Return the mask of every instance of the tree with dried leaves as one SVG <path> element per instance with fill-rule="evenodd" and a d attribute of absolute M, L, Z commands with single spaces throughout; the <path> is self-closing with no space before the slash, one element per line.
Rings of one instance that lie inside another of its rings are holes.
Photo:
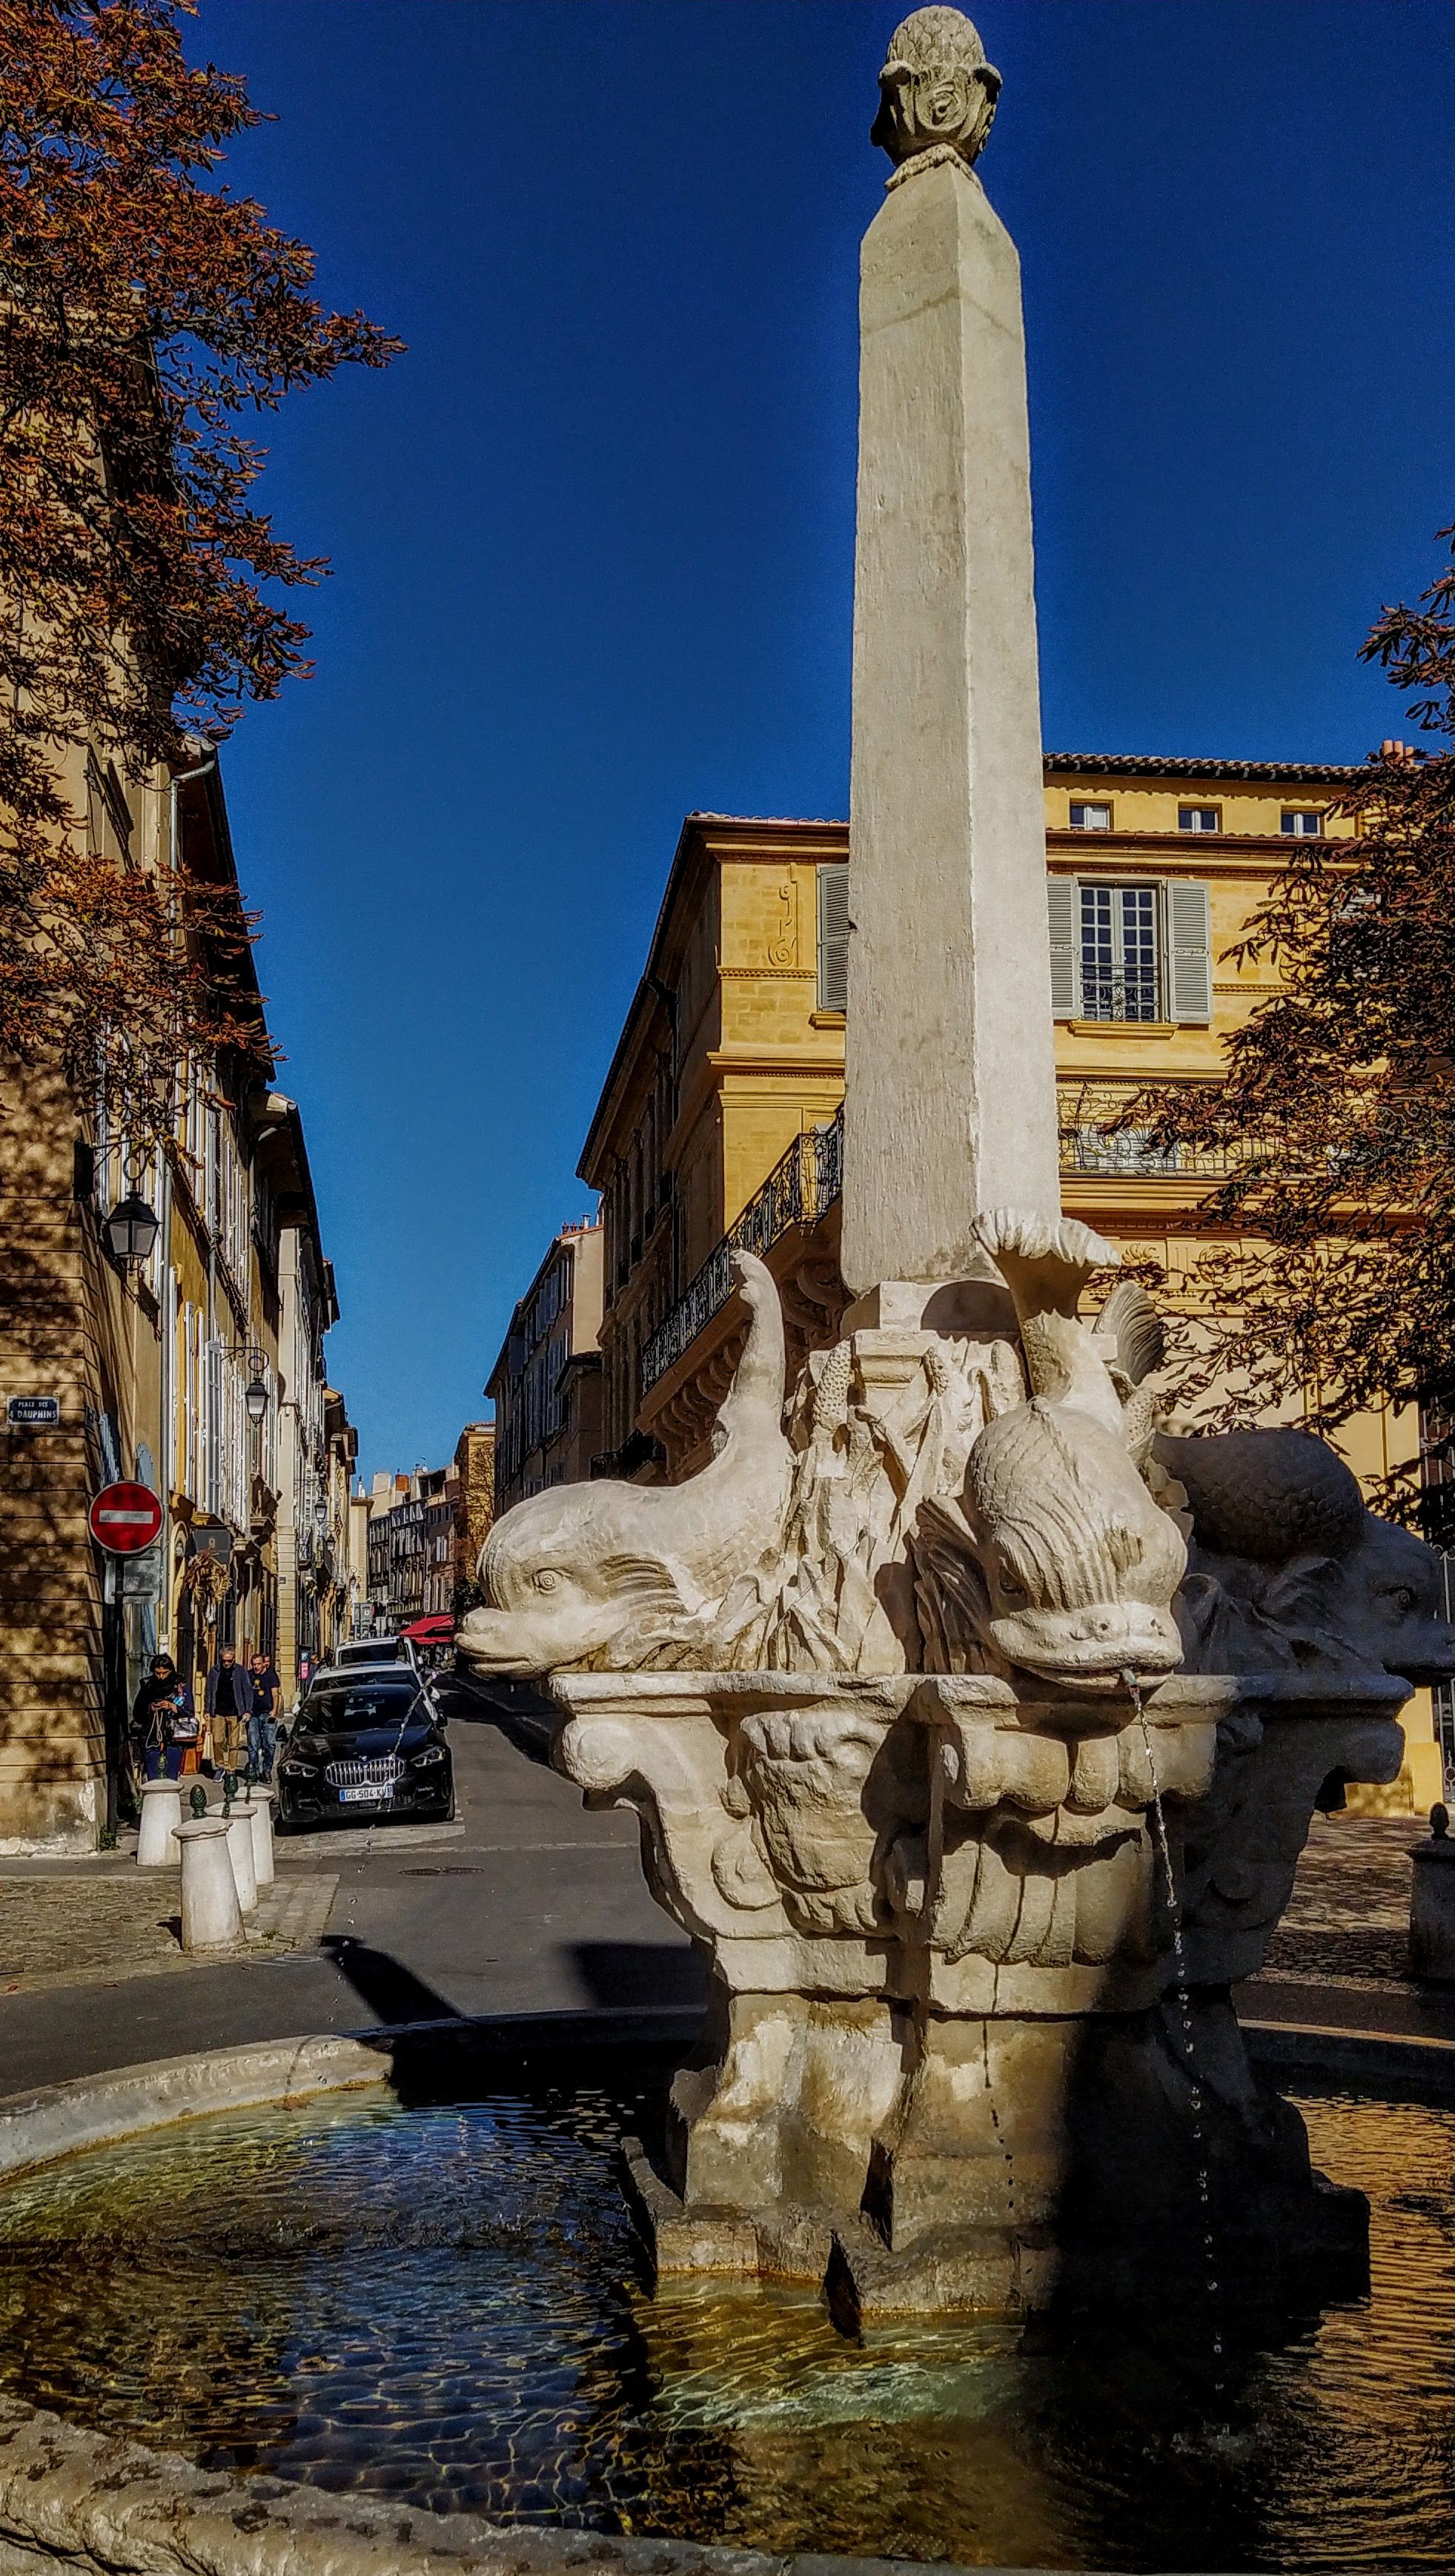
<path fill-rule="evenodd" d="M 191 0 L 0 0 L 0 1051 L 23 1063 L 57 1066 L 84 1092 L 103 1074 L 134 1129 L 156 1131 L 179 1055 L 228 1043 L 258 1049 L 262 1026 L 242 968 L 250 931 L 234 895 L 154 872 L 85 827 L 85 774 L 145 785 L 227 733 L 246 701 L 268 699 L 305 664 L 307 630 L 282 603 L 325 568 L 295 552 L 250 500 L 264 456 L 245 429 L 292 389 L 328 378 L 345 362 L 381 366 L 399 345 L 362 316 L 328 313 L 312 294 L 313 256 L 215 178 L 228 141 L 260 121 L 238 76 L 187 64 L 179 23 Z"/>
<path fill-rule="evenodd" d="M 1305 1396 L 1311 1426 L 1333 1436 L 1357 1412 L 1386 1403 L 1421 1407 L 1425 1519 L 1438 1529 L 1455 1373 L 1455 754 L 1443 745 L 1414 751 L 1388 743 L 1343 809 L 1356 817 L 1356 838 L 1299 838 L 1231 956 L 1273 964 L 1280 989 L 1227 1039 L 1225 1081 L 1146 1096 L 1128 1116 L 1153 1124 L 1155 1144 L 1225 1148 L 1233 1166 L 1203 1210 L 1238 1233 L 1238 1244 L 1205 1260 L 1201 1280 L 1230 1324 L 1217 1363 L 1240 1387 L 1222 1418 L 1249 1418 L 1290 1393 Z M 1412 699 L 1407 712 L 1427 735 L 1455 739 L 1455 569 L 1445 569 L 1416 605 L 1385 609 L 1361 651 Z M 1421 1468 L 1415 1464 L 1389 1482 L 1381 1502 L 1409 1516 L 1420 1511 Z"/>

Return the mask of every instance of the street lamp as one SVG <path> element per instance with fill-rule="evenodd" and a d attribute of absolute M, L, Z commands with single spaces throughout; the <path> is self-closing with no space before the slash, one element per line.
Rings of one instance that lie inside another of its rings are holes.
<path fill-rule="evenodd" d="M 267 1378 L 267 1364 L 265 1352 L 256 1346 L 217 1344 L 212 1345 L 228 1356 L 247 1360 L 248 1378 L 243 1391 L 243 1405 L 250 1422 L 255 1428 L 261 1426 L 268 1412 L 271 1399 Z"/>
<path fill-rule="evenodd" d="M 330 1524 L 330 1515 L 327 1503 L 321 1498 L 315 1503 L 313 1514 L 314 1523 L 320 1533 L 326 1532 Z"/>
<path fill-rule="evenodd" d="M 145 1264 L 151 1255 L 159 1230 L 159 1218 L 147 1202 L 134 1187 L 116 1206 L 104 1221 L 103 1230 L 111 1256 L 122 1266 Z"/>

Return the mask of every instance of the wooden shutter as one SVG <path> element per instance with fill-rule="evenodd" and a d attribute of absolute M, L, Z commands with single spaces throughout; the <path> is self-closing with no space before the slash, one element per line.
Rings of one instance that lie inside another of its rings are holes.
<path fill-rule="evenodd" d="M 845 1012 L 847 999 L 848 917 L 848 863 L 821 863 L 817 871 L 818 916 L 817 933 L 818 1010 Z"/>
<path fill-rule="evenodd" d="M 1047 882 L 1050 946 L 1051 986 L 1053 1018 L 1070 1019 L 1077 1016 L 1079 997 L 1078 952 L 1078 887 L 1075 878 L 1049 875 Z"/>
<path fill-rule="evenodd" d="M 1207 1024 L 1212 1020 L 1212 988 L 1208 886 L 1204 883 L 1173 879 L 1165 883 L 1165 915 L 1168 959 L 1166 980 L 1168 1017 L 1178 1023 Z"/>

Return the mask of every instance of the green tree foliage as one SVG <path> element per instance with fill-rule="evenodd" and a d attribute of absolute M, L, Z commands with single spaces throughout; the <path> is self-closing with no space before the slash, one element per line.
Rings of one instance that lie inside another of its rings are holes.
<path fill-rule="evenodd" d="M 1227 1041 L 1224 1083 L 1161 1091 L 1133 1113 L 1144 1121 L 1152 1107 L 1157 1141 L 1226 1149 L 1232 1167 L 1204 1209 L 1237 1240 L 1208 1261 L 1203 1275 L 1230 1327 L 1216 1362 L 1238 1388 L 1223 1417 L 1250 1416 L 1283 1396 L 1304 1394 L 1314 1427 L 1333 1435 L 1356 1412 L 1383 1402 L 1422 1406 L 1437 1445 L 1455 1373 L 1455 754 L 1455 569 L 1445 569 L 1416 605 L 1385 609 L 1362 650 L 1409 699 L 1408 714 L 1432 743 L 1413 751 L 1387 743 L 1346 803 L 1357 837 L 1299 839 L 1231 956 L 1273 964 L 1280 987 Z M 1385 1505 L 1414 1509 L 1415 1478 L 1394 1478 Z"/>

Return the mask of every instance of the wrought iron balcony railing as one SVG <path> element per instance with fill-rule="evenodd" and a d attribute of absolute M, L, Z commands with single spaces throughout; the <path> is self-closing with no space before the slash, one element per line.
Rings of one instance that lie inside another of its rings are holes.
<path fill-rule="evenodd" d="M 696 1274 L 665 1319 L 645 1341 L 642 1358 L 643 1392 L 667 1373 L 726 1304 L 734 1286 L 729 1253 L 737 1245 L 764 1255 L 793 1225 L 812 1223 L 841 1194 L 844 1116 L 841 1108 L 831 1123 L 799 1135 Z M 1065 1086 L 1060 1093 L 1060 1167 L 1063 1175 L 1093 1178 L 1218 1178 L 1235 1168 L 1237 1148 L 1154 1147 L 1148 1129 L 1115 1127 L 1117 1113 L 1133 1095 L 1134 1086 Z"/>
<path fill-rule="evenodd" d="M 830 1123 L 798 1136 L 642 1348 L 642 1391 L 660 1380 L 728 1301 L 734 1285 L 730 1259 L 733 1248 L 744 1248 L 763 1256 L 793 1225 L 812 1224 L 840 1194 L 842 1184 L 843 1126 L 841 1109 Z"/>
<path fill-rule="evenodd" d="M 1135 1084 L 1088 1083 L 1058 1087 L 1060 1169 L 1064 1175 L 1097 1178 L 1220 1178 L 1233 1170 L 1240 1158 L 1237 1147 L 1201 1147 L 1183 1143 L 1167 1148 L 1155 1146 L 1148 1128 L 1115 1124 L 1136 1096 Z"/>

